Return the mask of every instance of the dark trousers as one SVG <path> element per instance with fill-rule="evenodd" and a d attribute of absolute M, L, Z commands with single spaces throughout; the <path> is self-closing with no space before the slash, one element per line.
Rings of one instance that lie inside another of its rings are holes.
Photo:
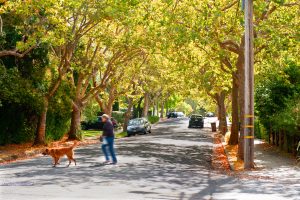
<path fill-rule="evenodd" d="M 102 150 L 105 156 L 106 161 L 109 161 L 109 157 L 108 150 L 112 158 L 112 160 L 115 164 L 117 161 L 114 149 L 114 137 L 106 137 L 104 138 L 107 142 L 107 144 L 102 144 Z"/>

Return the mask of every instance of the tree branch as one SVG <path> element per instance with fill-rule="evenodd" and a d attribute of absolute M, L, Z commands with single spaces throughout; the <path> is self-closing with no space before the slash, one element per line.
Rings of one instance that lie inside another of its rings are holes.
<path fill-rule="evenodd" d="M 276 10 L 281 7 L 290 7 L 298 5 L 299 6 L 300 4 L 298 2 L 288 3 L 278 6 L 279 5 L 273 5 L 269 10 L 270 4 L 272 2 L 268 2 L 270 3 L 267 6 L 267 10 L 264 11 L 260 17 L 256 20 L 254 24 L 257 25 L 261 22 L 269 18 L 270 15 Z"/>
<path fill-rule="evenodd" d="M 4 50 L 0 51 L 0 58 L 6 56 L 14 56 L 20 58 L 22 58 L 37 46 L 35 45 L 32 46 L 22 53 L 20 53 L 16 50 Z"/>
<path fill-rule="evenodd" d="M 229 9 L 239 2 L 238 0 L 235 1 L 221 9 L 221 11 L 225 11 Z"/>
<path fill-rule="evenodd" d="M 227 40 L 223 42 L 219 42 L 219 44 L 221 47 L 222 48 L 228 50 L 237 54 L 239 54 L 240 47 L 239 46 L 235 41 L 231 40 Z"/>
<path fill-rule="evenodd" d="M 2 34 L 3 30 L 3 21 L 1 15 L 0 16 L 0 34 Z"/>

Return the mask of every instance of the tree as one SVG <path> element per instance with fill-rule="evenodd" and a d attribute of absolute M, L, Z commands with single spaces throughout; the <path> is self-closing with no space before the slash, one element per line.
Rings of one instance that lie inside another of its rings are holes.
<path fill-rule="evenodd" d="M 241 106 L 243 102 L 243 87 L 239 87 L 243 85 L 244 49 L 244 35 L 242 23 L 243 21 L 243 14 L 239 8 L 239 1 L 229 1 L 209 2 L 211 1 L 201 2 L 193 1 L 193 3 L 189 2 L 176 3 L 176 9 L 171 9 L 167 14 L 173 16 L 168 19 L 173 22 L 169 30 L 176 30 L 179 42 L 194 41 L 197 47 L 205 53 L 211 54 L 211 58 L 219 57 L 223 64 L 218 66 L 222 68 L 216 68 L 215 72 L 222 71 L 231 75 L 232 83 L 232 129 L 230 143 L 235 145 L 237 141 L 239 121 L 243 125 L 243 111 Z M 294 30 L 292 26 L 297 22 L 296 12 L 296 8 L 300 4 L 290 1 L 286 2 L 260 1 L 255 1 L 255 13 L 256 19 L 255 24 L 256 28 L 255 32 L 256 40 L 255 52 L 257 57 L 261 52 L 269 47 L 268 42 L 278 38 L 275 34 L 267 34 L 273 31 L 277 33 L 282 32 L 277 24 L 279 20 L 281 24 L 285 24 L 286 29 L 288 26 L 291 34 L 287 35 L 293 38 Z M 241 131 L 240 138 L 240 143 L 243 141 L 243 134 Z M 243 149 L 242 142 L 238 148 Z M 182 39 L 183 34 L 187 39 Z"/>

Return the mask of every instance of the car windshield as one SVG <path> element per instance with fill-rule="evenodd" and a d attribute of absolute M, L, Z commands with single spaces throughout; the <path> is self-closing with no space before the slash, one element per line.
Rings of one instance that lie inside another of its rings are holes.
<path fill-rule="evenodd" d="M 203 116 L 192 115 L 191 118 L 194 119 L 201 119 L 202 117 Z"/>
<path fill-rule="evenodd" d="M 132 126 L 133 125 L 140 125 L 144 122 L 143 121 L 142 119 L 137 119 L 133 120 L 130 120 L 128 124 L 128 125 Z"/>

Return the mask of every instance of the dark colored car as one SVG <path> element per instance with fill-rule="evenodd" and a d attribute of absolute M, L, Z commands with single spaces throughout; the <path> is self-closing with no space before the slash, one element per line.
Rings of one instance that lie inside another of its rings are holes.
<path fill-rule="evenodd" d="M 104 122 L 103 124 L 101 116 L 98 116 L 96 120 L 87 121 L 83 121 L 81 122 L 81 126 L 82 130 L 87 130 L 91 129 L 96 130 L 102 130 L 103 128 Z M 113 118 L 111 118 L 111 120 L 115 129 L 116 128 L 118 127 L 118 122 Z"/>
<path fill-rule="evenodd" d="M 167 118 L 177 118 L 178 116 L 177 112 L 170 112 L 167 114 Z"/>
<path fill-rule="evenodd" d="M 197 127 L 203 128 L 204 126 L 204 120 L 202 115 L 191 115 L 190 120 L 189 118 L 189 123 L 188 128 Z"/>
<path fill-rule="evenodd" d="M 133 119 L 128 122 L 127 131 L 127 136 L 135 135 L 139 133 L 145 134 L 150 133 L 151 133 L 151 125 L 149 121 L 147 119 L 143 118 L 137 118 Z"/>

